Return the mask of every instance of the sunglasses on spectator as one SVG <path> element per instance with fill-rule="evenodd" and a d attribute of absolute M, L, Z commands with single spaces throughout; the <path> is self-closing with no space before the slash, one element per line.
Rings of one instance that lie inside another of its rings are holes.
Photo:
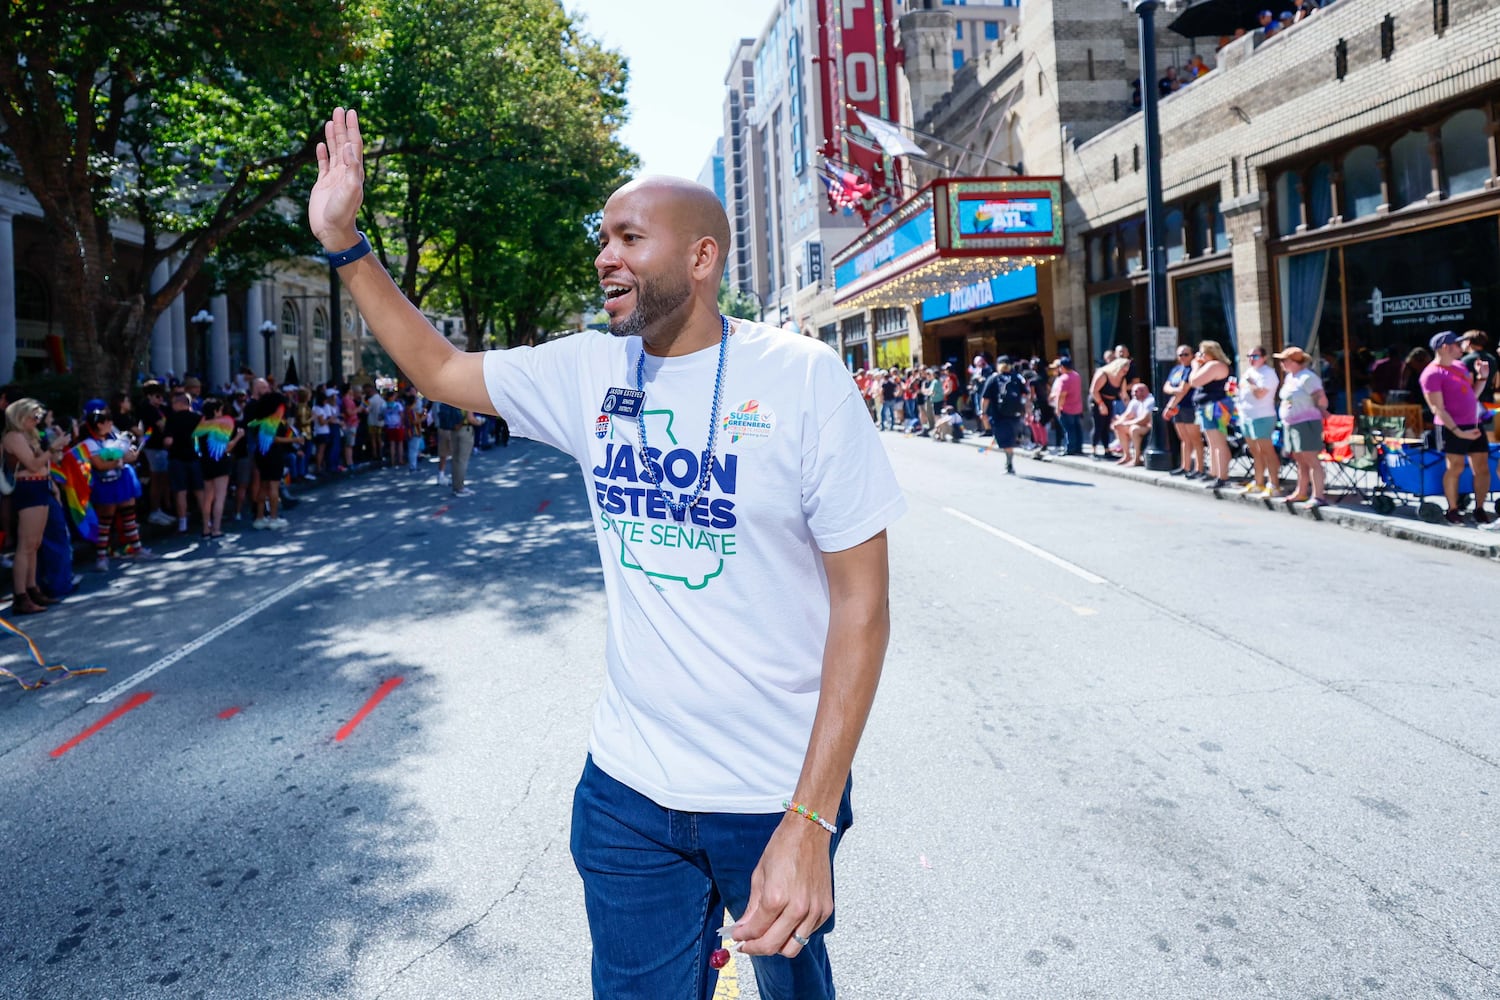
<path fill-rule="evenodd" d="M 1263 353 L 1253 352 L 1248 355 L 1249 358 L 1254 359 L 1264 358 L 1265 356 Z"/>

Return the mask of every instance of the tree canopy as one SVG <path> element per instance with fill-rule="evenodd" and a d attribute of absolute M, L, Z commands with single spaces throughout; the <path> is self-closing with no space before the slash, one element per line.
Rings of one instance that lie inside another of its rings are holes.
<path fill-rule="evenodd" d="M 625 116 L 625 63 L 577 30 L 557 0 L 264 0 L 210 5 L 180 0 L 144 4 L 98 0 L 12 0 L 0 22 L 0 39 L 16 57 L 0 61 L 0 151 L 40 205 L 53 253 L 51 269 L 67 346 L 84 391 L 94 394 L 125 386 L 148 351 L 151 325 L 205 267 L 218 288 L 259 275 L 270 261 L 315 252 L 301 211 L 322 121 L 336 102 L 360 108 L 373 136 L 367 228 L 403 288 L 420 306 L 427 297 L 465 315 L 471 334 L 497 328 L 508 342 L 525 339 L 592 287 L 589 217 L 635 164 L 616 136 Z M 162 261 L 171 264 L 166 285 L 153 287 L 152 272 Z"/>

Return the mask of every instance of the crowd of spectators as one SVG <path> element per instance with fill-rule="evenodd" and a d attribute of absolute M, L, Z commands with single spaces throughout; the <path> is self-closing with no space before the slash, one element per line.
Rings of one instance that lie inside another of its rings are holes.
<path fill-rule="evenodd" d="M 472 450 L 509 442 L 505 422 L 442 404 L 431 405 L 411 388 L 384 381 L 306 386 L 282 384 L 244 369 L 232 381 L 206 396 L 200 379 L 153 378 L 140 383 L 136 392 L 86 400 L 76 413 L 66 413 L 11 386 L 0 388 L 0 407 L 5 416 L 0 474 L 0 550 L 13 543 L 3 560 L 13 573 L 12 615 L 39 614 L 74 590 L 75 543 L 86 544 L 95 569 L 108 572 L 112 560 L 148 560 L 156 554 L 142 542 L 143 525 L 155 526 L 162 537 L 196 535 L 208 547 L 224 537 L 226 524 L 257 531 L 285 530 L 294 485 L 374 469 L 418 474 L 424 454 L 435 454 L 437 483 L 458 498 L 473 496 L 466 474 Z"/>
<path fill-rule="evenodd" d="M 1040 359 L 978 354 L 964 373 L 953 360 L 940 366 L 859 370 L 854 378 L 879 429 L 951 442 L 973 433 L 991 435 L 1011 474 L 1016 450 L 1040 459 L 1050 454 L 1083 456 L 1141 467 L 1158 402 L 1125 346 L 1105 351 L 1086 386 L 1067 355 L 1045 364 Z M 1344 360 L 1338 354 L 1319 358 L 1294 345 L 1272 355 L 1259 345 L 1249 349 L 1239 370 L 1219 342 L 1179 345 L 1175 362 L 1161 388 L 1161 416 L 1171 430 L 1175 467 L 1168 473 L 1216 490 L 1229 490 L 1285 504 L 1327 505 L 1325 424 L 1332 411 L 1344 408 Z M 1354 402 L 1403 403 L 1420 412 L 1424 446 L 1443 453 L 1447 522 L 1500 527 L 1486 505 L 1490 480 L 1490 428 L 1500 410 L 1500 363 L 1482 330 L 1435 335 L 1425 347 L 1390 350 L 1378 357 L 1361 348 L 1351 360 Z M 1473 473 L 1476 504 L 1465 516 L 1457 486 L 1466 467 Z M 1283 459 L 1297 470 L 1292 488 L 1283 490 Z M 1249 464 L 1242 477 L 1230 476 L 1235 457 Z M 1092 416 L 1085 441 L 1084 409 Z"/>

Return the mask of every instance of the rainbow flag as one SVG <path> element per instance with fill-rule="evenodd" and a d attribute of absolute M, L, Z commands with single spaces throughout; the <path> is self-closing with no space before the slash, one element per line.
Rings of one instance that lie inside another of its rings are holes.
<path fill-rule="evenodd" d="M 195 452 L 214 461 L 222 460 L 227 453 L 229 443 L 233 436 L 235 425 L 233 417 L 221 416 L 213 419 L 200 422 L 193 433 Z"/>
<path fill-rule="evenodd" d="M 91 489 L 91 469 L 86 444 L 79 444 L 60 455 L 53 463 L 51 474 L 54 482 L 58 485 L 63 504 L 81 537 L 90 542 L 97 542 L 100 536 L 98 517 L 90 505 Z"/>

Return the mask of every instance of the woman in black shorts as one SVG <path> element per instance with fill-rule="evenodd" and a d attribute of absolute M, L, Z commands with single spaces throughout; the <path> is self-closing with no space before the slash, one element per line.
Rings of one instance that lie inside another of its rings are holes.
<path fill-rule="evenodd" d="M 243 434 L 234 417 L 225 413 L 223 400 L 209 397 L 202 402 L 202 419 L 193 434 L 193 445 L 201 465 L 204 487 L 199 494 L 201 510 L 202 534 L 203 539 L 216 539 L 222 536 L 222 517 L 231 472 L 235 461 L 233 452 Z"/>
<path fill-rule="evenodd" d="M 52 456 L 68 446 L 70 440 L 67 434 L 59 434 L 52 439 L 48 448 L 43 447 L 38 428 L 46 408 L 35 399 L 25 398 L 8 405 L 5 412 L 6 428 L 3 440 L 3 457 L 5 476 L 15 479 L 10 501 L 18 519 L 18 534 L 13 567 L 13 594 L 12 615 L 40 613 L 52 602 L 37 586 L 38 553 L 46 528 L 52 491 L 50 473 Z"/>

